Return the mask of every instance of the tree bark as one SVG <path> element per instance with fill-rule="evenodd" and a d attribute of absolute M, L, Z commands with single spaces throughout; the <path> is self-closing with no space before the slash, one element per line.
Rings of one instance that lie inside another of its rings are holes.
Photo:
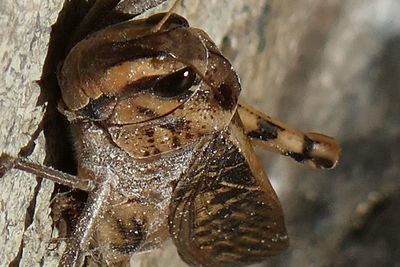
<path fill-rule="evenodd" d="M 400 257 L 393 240 L 400 240 L 399 234 L 390 228 L 373 228 L 384 217 L 384 226 L 399 221 L 398 211 L 393 216 L 385 217 L 392 210 L 390 205 L 375 217 L 368 215 L 376 203 L 399 202 L 394 196 L 399 189 L 400 109 L 398 104 L 400 100 L 400 5 L 397 0 L 351 0 L 343 1 L 303 0 L 297 1 L 247 0 L 211 1 L 183 0 L 176 12 L 188 18 L 191 26 L 204 29 L 232 62 L 241 78 L 244 98 L 262 111 L 284 119 L 287 123 L 306 131 L 319 131 L 336 137 L 343 145 L 343 156 L 339 167 L 333 171 L 309 171 L 287 159 L 260 152 L 273 185 L 281 199 L 285 213 L 291 244 L 289 251 L 259 266 L 298 266 L 317 265 L 348 266 L 366 263 L 387 266 L 394 264 Z M 40 80 L 50 39 L 51 25 L 55 23 L 63 5 L 62 1 L 17 1 L 5 0 L 0 3 L 0 25 L 2 30 L 0 41 L 1 69 L 0 90 L 0 151 L 15 155 L 28 143 L 43 117 L 46 103 L 40 104 L 41 87 L 34 81 Z M 50 182 L 13 169 L 0 180 L 0 266 L 56 266 L 63 248 L 51 249 L 51 239 L 57 237 L 57 231 L 53 227 L 49 208 L 54 185 Z M 172 244 L 168 243 L 165 247 L 150 253 L 134 255 L 131 266 L 184 266 Z M 46 155 L 44 134 L 39 134 L 33 154 L 28 157 L 33 161 L 42 162 Z M 353 234 L 354 229 L 361 229 L 361 235 L 372 236 L 385 245 L 378 248 L 369 238 L 357 239 Z M 154 11 L 168 10 L 164 4 Z M 360 228 L 355 228 L 353 222 L 359 222 Z"/>

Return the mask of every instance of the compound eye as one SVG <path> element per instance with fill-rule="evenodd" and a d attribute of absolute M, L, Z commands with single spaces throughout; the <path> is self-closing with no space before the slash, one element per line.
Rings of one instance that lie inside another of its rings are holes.
<path fill-rule="evenodd" d="M 153 88 L 153 93 L 158 96 L 168 98 L 172 98 L 187 93 L 192 86 L 196 84 L 198 80 L 196 78 L 196 72 L 189 67 L 187 67 L 164 77 L 158 80 Z"/>

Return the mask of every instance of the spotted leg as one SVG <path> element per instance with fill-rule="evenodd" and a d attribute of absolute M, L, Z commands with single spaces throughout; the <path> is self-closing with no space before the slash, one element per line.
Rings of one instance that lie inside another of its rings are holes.
<path fill-rule="evenodd" d="M 317 133 L 304 133 L 298 130 L 291 128 L 285 124 L 262 113 L 252 108 L 241 100 L 238 107 L 238 112 L 243 123 L 246 135 L 250 138 L 252 144 L 268 150 L 273 151 L 292 158 L 299 162 L 304 163 L 314 168 L 333 168 L 337 164 L 341 151 L 340 147 L 334 139 L 325 135 Z"/>

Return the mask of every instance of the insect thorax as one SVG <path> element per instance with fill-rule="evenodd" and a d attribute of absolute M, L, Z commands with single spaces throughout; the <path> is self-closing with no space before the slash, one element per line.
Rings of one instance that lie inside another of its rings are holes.
<path fill-rule="evenodd" d="M 91 121 L 80 122 L 73 124 L 73 132 L 76 136 L 77 159 L 79 163 L 78 170 L 80 177 L 97 179 L 101 183 L 110 180 L 113 188 L 109 207 L 96 229 L 93 243 L 96 249 L 108 254 L 108 257 L 125 257 L 133 252 L 150 249 L 158 245 L 167 238 L 168 234 L 167 222 L 168 210 L 175 181 L 185 172 L 192 158 L 194 144 L 181 149 L 159 156 L 143 159 L 134 159 L 126 152 L 114 144 L 109 138 L 106 131 Z"/>

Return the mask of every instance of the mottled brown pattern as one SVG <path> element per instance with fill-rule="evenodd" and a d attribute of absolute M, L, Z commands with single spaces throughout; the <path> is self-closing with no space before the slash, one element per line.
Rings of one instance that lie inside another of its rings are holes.
<path fill-rule="evenodd" d="M 250 107 L 242 101 L 238 107 L 238 112 L 244 123 L 244 129 L 246 134 L 254 144 L 292 158 L 299 162 L 305 163 L 315 168 L 331 168 L 335 167 L 338 161 L 341 151 L 340 147 L 333 138 L 317 133 L 309 133 L 305 134 L 298 130 L 292 128 L 287 125 L 264 114 Z"/>
<path fill-rule="evenodd" d="M 91 246 L 93 250 L 101 251 L 101 255 L 98 256 L 98 260 L 104 265 L 114 262 L 121 262 L 129 260 L 129 255 L 141 249 L 141 248 L 147 237 L 148 229 L 147 222 L 141 214 L 143 211 L 137 210 L 136 206 L 129 203 L 123 205 L 111 206 L 109 210 L 105 212 L 104 219 L 99 222 L 93 235 L 93 240 Z"/>
<path fill-rule="evenodd" d="M 275 139 L 278 137 L 278 132 L 284 130 L 284 129 L 270 122 L 269 122 L 259 119 L 257 123 L 257 128 L 256 130 L 248 131 L 247 136 L 254 139 L 258 139 L 263 141 L 267 141 Z"/>
<path fill-rule="evenodd" d="M 198 29 L 191 28 L 184 18 L 173 13 L 157 31 L 156 26 L 167 14 L 159 14 L 146 19 L 123 22 L 95 32 L 76 44 L 69 52 L 58 73 L 58 82 L 63 96 L 58 109 L 70 120 L 77 160 L 77 176 L 70 175 L 18 158 L 3 154 L 0 158 L 0 175 L 12 168 L 27 171 L 67 186 L 89 192 L 89 196 L 68 242 L 59 266 L 80 266 L 84 263 L 105 266 L 120 266 L 127 263 L 131 254 L 160 246 L 168 237 L 172 238 L 183 260 L 193 266 L 241 266 L 261 261 L 286 249 L 288 242 L 281 205 L 252 148 L 253 143 L 317 167 L 332 167 L 336 164 L 340 149 L 334 140 L 324 135 L 312 133 L 305 134 L 246 106 L 242 103 L 238 105 L 238 99 L 241 89 L 238 78 L 230 63 L 221 53 L 206 33 Z"/>
<path fill-rule="evenodd" d="M 179 181 L 175 189 L 170 215 L 170 229 L 172 237 L 182 258 L 195 266 L 237 266 L 246 265 L 277 253 L 286 248 L 288 244 L 288 238 L 284 227 L 282 211 L 277 198 L 253 154 L 250 144 L 238 126 L 239 122 L 237 116 L 227 131 L 218 132 L 202 149 L 192 166 L 188 171 L 186 178 Z"/>

